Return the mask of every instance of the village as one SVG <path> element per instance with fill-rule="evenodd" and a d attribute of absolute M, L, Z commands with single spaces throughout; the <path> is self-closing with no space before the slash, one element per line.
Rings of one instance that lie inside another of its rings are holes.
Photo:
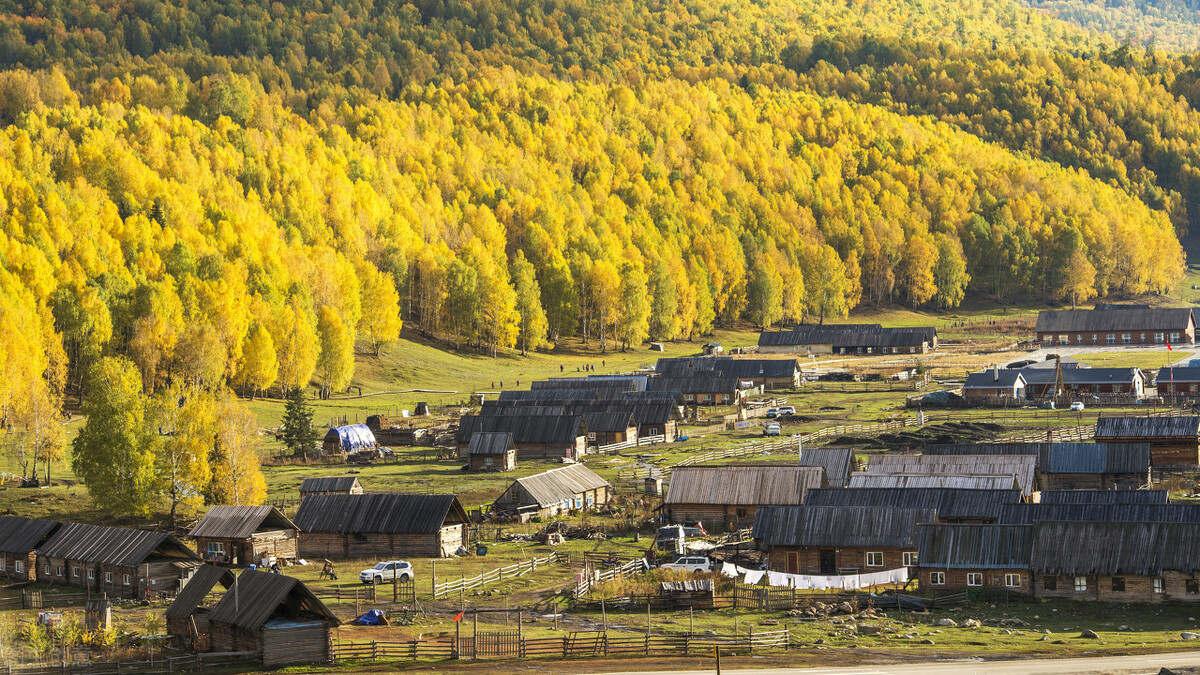
<path fill-rule="evenodd" d="M 463 397 L 433 395 L 404 410 L 371 406 L 329 421 L 317 455 L 266 465 L 271 488 L 266 505 L 214 505 L 182 530 L 120 526 L 40 513 L 36 493 L 19 499 L 0 520 L 0 622 L 0 652 L 14 674 L 140 672 L 275 669 L 297 664 L 352 670 L 365 662 L 407 667 L 480 662 L 503 672 L 518 660 L 563 659 L 581 669 L 708 667 L 717 657 L 729 663 L 833 665 L 970 652 L 980 657 L 1147 653 L 1191 649 L 1200 637 L 1200 413 L 1200 367 L 1193 310 L 1110 304 L 1090 310 L 1043 311 L 1033 320 L 978 327 L 981 340 L 962 327 L 830 324 L 761 331 L 740 344 L 658 344 L 634 357 L 516 383 L 487 383 Z M 66 647 L 71 630 L 88 634 L 85 647 Z"/>

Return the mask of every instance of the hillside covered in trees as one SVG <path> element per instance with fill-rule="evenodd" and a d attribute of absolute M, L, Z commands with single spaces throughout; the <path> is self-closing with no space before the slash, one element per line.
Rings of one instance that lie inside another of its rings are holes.
<path fill-rule="evenodd" d="M 1183 272 L 1179 236 L 1200 216 L 1199 75 L 1192 58 L 1128 47 L 1010 0 L 810 0 L 754 1 L 430 0 L 415 3 L 158 1 L 0 2 L 0 196 L 0 413 L 12 423 L 37 426 L 71 388 L 86 397 L 92 366 L 113 355 L 134 364 L 146 392 L 182 384 L 252 393 L 317 384 L 326 394 L 348 385 L 356 351 L 374 351 L 396 338 L 402 323 L 467 349 L 541 349 L 568 335 L 612 347 L 702 335 L 718 324 L 826 320 L 865 302 L 953 308 L 972 292 L 998 300 L 1073 301 L 1164 292 Z"/>

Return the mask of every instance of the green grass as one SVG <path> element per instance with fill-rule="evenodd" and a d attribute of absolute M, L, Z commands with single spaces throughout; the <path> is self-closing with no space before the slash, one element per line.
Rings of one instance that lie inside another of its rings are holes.
<path fill-rule="evenodd" d="M 1079 354 L 1072 357 L 1081 362 L 1096 368 L 1138 368 L 1150 370 L 1158 369 L 1194 355 L 1194 351 L 1190 349 L 1177 349 L 1170 351 L 1163 349 L 1146 351 L 1140 350 L 1099 352 Z"/>

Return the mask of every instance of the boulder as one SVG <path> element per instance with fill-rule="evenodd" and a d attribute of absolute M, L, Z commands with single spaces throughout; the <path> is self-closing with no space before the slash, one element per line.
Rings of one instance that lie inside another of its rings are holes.
<path fill-rule="evenodd" d="M 1193 640 L 1200 639 L 1200 633 L 1190 632 L 1185 631 L 1180 633 L 1180 637 L 1184 640 Z"/>
<path fill-rule="evenodd" d="M 1081 639 L 1100 639 L 1098 635 L 1093 631 L 1089 629 L 1083 629 L 1078 637 Z"/>
<path fill-rule="evenodd" d="M 966 619 L 962 624 L 962 628 L 981 628 L 981 622 L 975 619 Z"/>
<path fill-rule="evenodd" d="M 921 636 L 916 632 L 907 632 L 902 637 L 906 639 L 915 639 Z"/>
<path fill-rule="evenodd" d="M 948 627 L 956 627 L 959 625 L 954 620 L 947 618 L 943 618 L 934 623 L 935 626 Z"/>
<path fill-rule="evenodd" d="M 1118 632 L 1119 631 L 1125 632 L 1134 630 L 1129 626 L 1127 625 L 1122 625 L 1117 628 Z"/>
<path fill-rule="evenodd" d="M 835 612 L 839 614 L 853 614 L 854 610 L 849 603 L 844 602 L 837 606 Z"/>
<path fill-rule="evenodd" d="M 882 627 L 878 625 L 860 624 L 858 627 L 858 633 L 865 635 L 875 635 L 879 634 L 883 631 Z"/>
<path fill-rule="evenodd" d="M 926 638 L 921 640 L 920 644 L 932 645 L 936 643 L 931 639 L 927 638 Z"/>

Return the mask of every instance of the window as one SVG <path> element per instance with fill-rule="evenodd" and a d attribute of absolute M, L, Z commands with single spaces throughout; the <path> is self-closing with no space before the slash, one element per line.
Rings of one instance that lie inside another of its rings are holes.
<path fill-rule="evenodd" d="M 207 548 L 208 556 L 220 556 L 224 554 L 223 546 L 223 542 L 213 542 L 211 541 L 207 543 Z"/>
<path fill-rule="evenodd" d="M 105 583 L 110 584 L 111 584 L 113 580 L 113 576 L 112 572 L 105 572 Z"/>
<path fill-rule="evenodd" d="M 1122 344 L 1128 344 L 1132 343 L 1132 335 L 1128 333 L 1122 333 Z"/>
<path fill-rule="evenodd" d="M 47 563 L 44 567 L 44 574 L 47 576 L 51 576 L 51 566 Z"/>
<path fill-rule="evenodd" d="M 945 585 L 945 574 L 942 572 L 930 572 L 930 583 L 933 585 Z"/>
<path fill-rule="evenodd" d="M 6 557 L 2 555 L 0 555 L 0 570 L 6 569 Z"/>
<path fill-rule="evenodd" d="M 917 565 L 917 552 L 904 552 L 902 555 L 902 562 L 903 566 L 909 567 Z"/>
<path fill-rule="evenodd" d="M 983 585 L 983 578 L 981 573 L 967 573 L 967 585 L 975 587 Z"/>
<path fill-rule="evenodd" d="M 1154 335 L 1154 341 L 1159 344 L 1162 344 L 1164 340 L 1164 333 L 1160 332 L 1156 332 Z"/>
<path fill-rule="evenodd" d="M 75 566 L 73 567 L 72 568 L 72 576 L 76 578 L 80 577 L 80 572 L 79 567 Z"/>
<path fill-rule="evenodd" d="M 1091 335 L 1091 343 L 1096 344 L 1098 340 L 1098 335 L 1094 333 L 1092 334 Z"/>
<path fill-rule="evenodd" d="M 64 568 L 61 566 L 57 566 L 56 569 L 55 576 L 61 577 L 64 576 Z"/>
<path fill-rule="evenodd" d="M 131 578 L 129 574 L 124 574 L 123 577 L 123 585 L 128 586 L 130 585 L 131 579 Z"/>
<path fill-rule="evenodd" d="M 596 439 L 596 433 L 594 432 L 588 432 L 588 440 L 591 441 L 595 441 Z"/>
<path fill-rule="evenodd" d="M 18 574 L 24 574 L 24 562 L 18 559 L 14 563 L 15 572 Z"/>
<path fill-rule="evenodd" d="M 1197 392 L 1197 384 L 1193 383 L 1194 384 L 1190 384 L 1190 391 L 1194 393 L 1195 392 Z"/>
<path fill-rule="evenodd" d="M 1180 334 L 1177 332 L 1170 332 L 1170 338 L 1171 342 L 1178 343 L 1180 342 Z"/>
<path fill-rule="evenodd" d="M 589 492 L 585 495 L 586 501 L 587 506 L 589 507 L 593 506 L 595 498 L 594 494 Z"/>
<path fill-rule="evenodd" d="M 1156 578 L 1152 580 L 1153 590 L 1154 594 L 1161 594 L 1165 592 L 1165 580 L 1161 578 Z"/>
<path fill-rule="evenodd" d="M 883 567 L 883 552 L 866 552 L 866 565 L 869 567 Z"/>
<path fill-rule="evenodd" d="M 748 517 L 748 508 L 736 508 L 736 516 L 743 519 Z"/>
<path fill-rule="evenodd" d="M 1053 576 L 1043 576 L 1043 589 L 1053 591 L 1057 589 L 1057 577 Z"/>
<path fill-rule="evenodd" d="M 1185 585 L 1185 590 L 1187 594 L 1200 594 L 1200 580 L 1194 579 L 1187 579 Z"/>
<path fill-rule="evenodd" d="M 1105 340 L 1108 345 L 1116 344 L 1115 334 L 1106 334 Z"/>
<path fill-rule="evenodd" d="M 1058 341 L 1059 345 L 1069 345 L 1069 335 L 1058 335 Z"/>
<path fill-rule="evenodd" d="M 1077 592 L 1083 592 L 1087 590 L 1087 576 L 1074 576 L 1074 590 Z"/>
<path fill-rule="evenodd" d="M 1077 333 L 1076 338 L 1076 344 L 1082 344 L 1083 340 L 1082 335 Z"/>
<path fill-rule="evenodd" d="M 1043 342 L 1047 344 L 1051 344 L 1053 340 L 1053 336 L 1051 335 L 1044 335 L 1043 338 Z"/>
<path fill-rule="evenodd" d="M 1146 341 L 1146 334 L 1141 332 L 1140 337 L 1140 342 L 1145 343 Z"/>
<path fill-rule="evenodd" d="M 493 466 L 493 457 L 489 455 L 490 456 L 484 456 L 483 460 L 483 464 L 485 467 L 489 467 Z"/>
<path fill-rule="evenodd" d="M 1112 592 L 1123 592 L 1126 590 L 1125 583 L 1125 578 L 1121 577 L 1112 577 Z"/>
<path fill-rule="evenodd" d="M 1019 588 L 1021 585 L 1021 574 L 1005 574 L 1005 586 L 1011 588 Z"/>
<path fill-rule="evenodd" d="M 87 571 L 87 577 L 90 581 L 95 579 L 95 569 L 89 568 Z"/>

